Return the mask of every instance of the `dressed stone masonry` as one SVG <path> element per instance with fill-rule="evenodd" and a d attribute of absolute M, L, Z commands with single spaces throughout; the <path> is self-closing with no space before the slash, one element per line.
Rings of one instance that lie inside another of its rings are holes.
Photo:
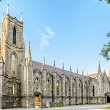
<path fill-rule="evenodd" d="M 35 99 L 40 102 L 43 107 L 47 104 L 45 103 L 51 102 L 59 104 L 68 105 L 90 104 L 105 103 L 110 102 L 110 71 L 108 77 L 105 71 L 103 73 L 101 70 L 100 63 L 99 61 L 98 72 L 93 74 L 89 74 L 85 77 L 83 72 L 82 70 L 82 75 L 79 74 L 77 69 L 76 73 L 72 72 L 71 65 L 70 67 L 70 71 L 66 71 L 64 68 L 64 64 L 63 63 L 62 69 L 56 67 L 55 62 L 55 60 L 53 66 L 46 65 L 45 62 L 45 57 L 43 63 L 40 63 L 32 60 L 31 53 L 30 42 L 29 44 L 27 57 L 25 59 L 25 46 L 23 36 L 23 21 L 22 15 L 21 13 L 21 17 L 19 22 L 16 18 L 11 17 L 9 13 L 9 5 L 7 5 L 6 17 L 3 14 L 1 26 L 2 30 L 2 33 L 0 41 L 0 108 L 9 108 L 20 107 L 33 108 L 36 106 L 35 101 L 36 103 Z"/>

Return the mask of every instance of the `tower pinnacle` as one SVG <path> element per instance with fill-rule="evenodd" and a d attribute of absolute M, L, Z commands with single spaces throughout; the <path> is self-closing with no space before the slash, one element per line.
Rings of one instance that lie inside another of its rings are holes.
<path fill-rule="evenodd" d="M 82 74 L 84 77 L 84 73 L 82 69 Z"/>
<path fill-rule="evenodd" d="M 64 69 L 64 64 L 63 62 L 62 69 L 63 71 Z"/>
<path fill-rule="evenodd" d="M 98 72 L 99 73 L 101 73 L 100 61 L 99 60 Z"/>
<path fill-rule="evenodd" d="M 6 16 L 7 15 L 9 15 L 9 4 L 7 4 Z"/>
<path fill-rule="evenodd" d="M 20 21 L 23 22 L 23 13 L 21 13 Z"/>
<path fill-rule="evenodd" d="M 2 22 L 0 23 L 3 23 L 4 18 L 4 14 L 3 12 L 2 18 Z"/>
<path fill-rule="evenodd" d="M 55 70 L 56 67 L 55 62 L 55 61 L 54 59 L 54 66 L 53 64 Z"/>
<path fill-rule="evenodd" d="M 78 69 L 77 67 L 76 73 L 78 74 Z"/>
<path fill-rule="evenodd" d="M 70 67 L 70 72 L 72 72 L 71 65 Z"/>
<path fill-rule="evenodd" d="M 42 65 L 41 70 L 45 69 L 45 58 L 44 56 Z"/>
<path fill-rule="evenodd" d="M 88 72 L 87 70 L 87 75 L 86 75 L 88 78 Z"/>
<path fill-rule="evenodd" d="M 43 59 L 43 65 L 45 65 L 45 56 Z"/>
<path fill-rule="evenodd" d="M 53 72 L 56 72 L 56 68 L 55 59 L 54 61 L 53 68 Z"/>
<path fill-rule="evenodd" d="M 30 64 L 31 58 L 31 51 L 30 47 L 30 43 L 29 41 L 28 51 L 28 55 L 27 56 L 28 60 L 28 64 Z"/>

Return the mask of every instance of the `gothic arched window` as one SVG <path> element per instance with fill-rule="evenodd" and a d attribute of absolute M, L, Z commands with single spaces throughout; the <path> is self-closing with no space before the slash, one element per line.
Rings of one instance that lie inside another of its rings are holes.
<path fill-rule="evenodd" d="M 47 95 L 51 94 L 50 93 L 50 80 L 48 78 L 47 83 L 46 87 L 47 85 L 46 89 L 47 87 Z"/>
<path fill-rule="evenodd" d="M 57 96 L 59 96 L 59 82 L 57 80 L 56 88 Z"/>
<path fill-rule="evenodd" d="M 38 90 L 38 86 L 39 82 L 38 76 L 35 81 L 35 89 Z"/>
<path fill-rule="evenodd" d="M 74 97 L 74 82 L 72 85 L 72 93 Z"/>
<path fill-rule="evenodd" d="M 67 81 L 65 84 L 65 96 L 69 95 L 68 94 L 67 92 L 68 88 Z"/>
<path fill-rule="evenodd" d="M 11 66 L 12 76 L 15 77 L 16 64 L 16 59 L 15 54 L 12 54 L 12 61 Z"/>
<path fill-rule="evenodd" d="M 16 44 L 16 28 L 14 26 L 13 33 L 13 44 L 17 45 Z"/>
<path fill-rule="evenodd" d="M 12 87 L 8 87 L 8 94 L 11 95 L 13 94 L 13 88 Z"/>
<path fill-rule="evenodd" d="M 93 85 L 93 96 L 95 96 L 95 89 Z"/>
<path fill-rule="evenodd" d="M 13 83 L 13 96 L 15 93 L 15 85 Z"/>

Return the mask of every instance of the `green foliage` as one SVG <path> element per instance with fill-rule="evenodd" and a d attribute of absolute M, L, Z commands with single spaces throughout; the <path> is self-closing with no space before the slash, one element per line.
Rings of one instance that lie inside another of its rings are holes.
<path fill-rule="evenodd" d="M 63 107 L 62 103 L 60 103 L 60 107 Z"/>
<path fill-rule="evenodd" d="M 62 103 L 54 103 L 54 107 L 63 107 Z"/>
<path fill-rule="evenodd" d="M 105 60 L 110 60 L 110 53 L 109 55 L 110 51 L 110 42 L 106 43 L 108 44 L 104 44 L 104 46 L 101 51 L 100 55 L 101 55 L 105 58 L 107 59 Z M 107 35 L 107 37 L 110 37 L 110 31 Z"/>
<path fill-rule="evenodd" d="M 107 3 L 110 4 L 110 0 L 108 0 Z"/>
<path fill-rule="evenodd" d="M 101 51 L 100 55 L 101 55 L 105 58 L 107 59 L 105 60 L 110 60 L 110 42 L 106 43 L 108 44 L 104 44 L 104 46 Z M 110 4 L 110 0 L 104 0 L 109 4 Z M 109 37 L 110 37 L 110 32 L 106 35 Z M 103 0 L 98 0 L 101 1 Z"/>
<path fill-rule="evenodd" d="M 57 104 L 54 104 L 54 107 L 57 107 Z"/>
<path fill-rule="evenodd" d="M 110 4 L 110 0 L 105 0 L 108 4 Z M 104 0 L 99 0 L 99 1 L 103 1 Z"/>

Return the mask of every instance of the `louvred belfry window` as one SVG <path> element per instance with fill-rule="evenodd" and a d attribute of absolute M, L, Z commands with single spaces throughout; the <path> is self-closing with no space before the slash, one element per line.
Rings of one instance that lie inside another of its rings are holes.
<path fill-rule="evenodd" d="M 16 44 L 16 28 L 14 26 L 13 33 L 13 44 L 17 45 Z"/>

